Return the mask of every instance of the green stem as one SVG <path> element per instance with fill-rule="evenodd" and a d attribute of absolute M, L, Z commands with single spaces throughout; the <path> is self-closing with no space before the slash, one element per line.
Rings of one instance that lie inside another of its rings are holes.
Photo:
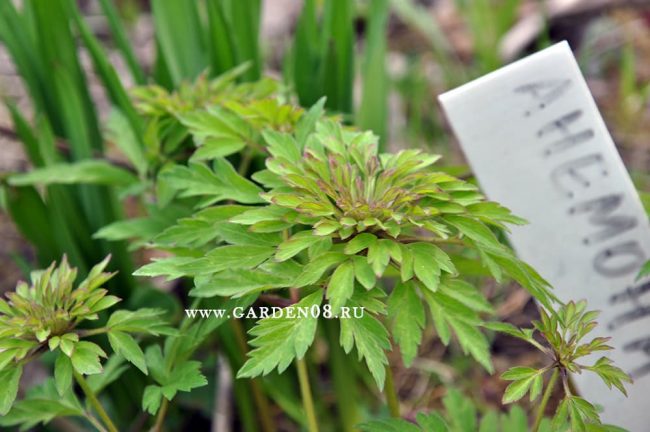
<path fill-rule="evenodd" d="M 389 410 L 392 417 L 396 418 L 400 418 L 400 412 L 399 401 L 396 390 L 392 371 L 390 365 L 386 365 L 386 377 L 384 389 L 384 392 Z"/>
<path fill-rule="evenodd" d="M 254 378 L 249 380 L 252 394 L 258 409 L 258 417 L 264 432 L 275 432 L 276 428 L 270 413 L 270 407 L 267 398 L 265 397 L 258 380 Z M 231 321 L 237 343 L 244 359 L 245 359 L 248 349 L 244 329 L 241 322 L 237 319 L 232 319 Z"/>
<path fill-rule="evenodd" d="M 358 430 L 357 425 L 361 422 L 361 418 L 359 404 L 360 399 L 358 395 L 356 384 L 356 374 L 354 368 L 350 368 L 343 350 L 340 346 L 338 337 L 340 330 L 340 324 L 335 320 L 326 320 L 323 323 L 329 345 L 330 363 L 333 387 L 337 396 L 336 401 L 338 412 L 337 417 L 340 423 L 341 432 L 354 432 Z"/>
<path fill-rule="evenodd" d="M 308 427 L 308 432 L 318 432 L 318 425 L 312 396 L 306 364 L 304 358 L 296 360 L 297 369 L 303 405 L 306 414 Z"/>
<path fill-rule="evenodd" d="M 84 417 L 100 432 L 107 432 L 106 428 L 93 416 L 89 413 Z"/>
<path fill-rule="evenodd" d="M 163 397 L 160 409 L 159 409 L 154 426 L 152 429 L 155 432 L 160 432 L 164 423 L 165 418 L 167 414 L 169 406 L 169 401 Z M 165 368 L 170 371 L 177 358 L 176 358 L 182 338 L 178 337 L 174 340 L 170 354 L 167 356 Z M 181 323 L 179 330 L 182 334 L 191 324 L 191 320 L 185 317 Z M 192 303 L 191 308 L 196 309 L 202 300 L 199 298 L 195 298 Z"/>
<path fill-rule="evenodd" d="M 162 429 L 167 412 L 169 407 L 169 402 L 164 396 L 162 399 L 162 403 L 157 416 L 155 424 L 152 430 L 154 432 L 160 432 Z"/>
<path fill-rule="evenodd" d="M 90 329 L 79 330 L 78 335 L 81 339 L 81 337 L 87 337 L 108 332 L 110 330 L 109 329 L 105 327 L 100 327 L 102 328 Z"/>
<path fill-rule="evenodd" d="M 100 403 L 96 396 L 94 392 L 89 385 L 82 375 L 75 371 L 74 372 L 74 377 L 88 399 L 91 404 L 102 420 L 106 426 L 109 432 L 118 432 L 118 430 Z"/>
<path fill-rule="evenodd" d="M 533 427 L 533 432 L 538 432 L 540 425 L 545 413 L 548 402 L 553 391 L 559 375 L 559 369 L 555 368 L 548 383 L 542 398 Z"/>
<path fill-rule="evenodd" d="M 248 148 L 243 154 L 238 168 L 238 172 L 241 176 L 245 176 L 249 168 L 252 161 L 254 155 L 254 151 L 252 149 Z"/>

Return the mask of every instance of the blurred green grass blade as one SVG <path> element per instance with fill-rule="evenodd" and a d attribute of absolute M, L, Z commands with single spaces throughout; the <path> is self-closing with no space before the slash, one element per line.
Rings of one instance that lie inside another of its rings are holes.
<path fill-rule="evenodd" d="M 236 57 L 236 64 L 241 64 L 245 62 L 251 62 L 251 66 L 243 75 L 243 79 L 247 81 L 253 81 L 258 80 L 261 76 L 262 69 L 259 42 L 259 32 L 261 16 L 261 5 L 260 0 L 221 0 L 226 4 L 226 8 L 229 12 L 230 18 L 230 27 L 233 33 L 231 38 L 234 42 Z"/>
<path fill-rule="evenodd" d="M 48 111 L 50 107 L 55 107 L 53 101 L 48 99 L 47 87 L 41 60 L 38 55 L 35 41 L 31 32 L 26 30 L 30 27 L 27 17 L 18 13 L 11 1 L 0 1 L 0 39 L 7 49 L 31 97 L 33 104 L 37 110 Z"/>
<path fill-rule="evenodd" d="M 6 200 L 7 208 L 10 215 L 21 234 L 36 247 L 40 265 L 47 265 L 53 261 L 60 259 L 60 252 L 51 229 L 51 220 L 48 216 L 48 209 L 35 188 L 31 187 L 9 187 L 5 189 L 7 193 Z"/>
<path fill-rule="evenodd" d="M 322 60 L 321 37 L 319 33 L 316 3 L 316 0 L 305 0 L 301 13 L 298 20 L 294 38 L 294 42 L 292 56 L 292 76 L 298 98 L 301 105 L 305 107 L 309 107 L 316 103 L 322 95 L 322 77 L 319 72 Z"/>
<path fill-rule="evenodd" d="M 521 0 L 504 0 L 499 7 L 499 11 L 496 20 L 496 24 L 498 33 L 500 38 L 509 30 L 513 27 L 518 17 L 518 12 L 521 5 Z"/>
<path fill-rule="evenodd" d="M 513 25 L 517 17 L 517 13 L 521 0 L 506 0 L 496 3 L 489 0 L 473 0 L 469 2 L 465 0 L 456 0 L 459 9 L 469 25 L 471 31 L 475 53 L 479 63 L 474 75 L 481 75 L 496 69 L 503 64 L 500 56 L 498 47 L 502 37 Z"/>
<path fill-rule="evenodd" d="M 169 90 L 173 90 L 175 87 L 172 76 L 161 48 L 160 43 L 156 40 L 156 56 L 153 67 L 153 76 L 155 83 Z"/>
<path fill-rule="evenodd" d="M 90 130 L 89 121 L 85 109 L 87 106 L 84 102 L 83 95 L 79 93 L 78 89 L 75 85 L 72 78 L 61 69 L 55 68 L 53 71 L 54 85 L 59 99 L 63 102 L 60 108 L 64 131 L 63 136 L 67 137 L 73 160 L 79 160 L 92 157 L 94 152 L 102 150 L 101 140 L 95 138 Z"/>
<path fill-rule="evenodd" d="M 58 260 L 65 252 L 74 262 L 85 266 L 84 254 L 80 250 L 77 243 L 81 242 L 89 251 L 93 248 L 89 237 L 83 237 L 90 235 L 87 224 L 80 216 L 80 210 L 72 195 L 75 191 L 71 188 L 51 187 L 46 188 L 47 203 L 43 201 L 34 188 L 35 196 L 30 190 L 30 186 L 25 187 L 14 187 L 9 190 L 9 207 L 12 218 L 26 238 L 35 245 L 42 265 L 47 265 L 54 260 Z M 18 110 L 9 105 L 14 121 L 14 126 L 17 134 L 26 147 L 36 148 L 38 152 L 38 161 L 45 167 L 58 160 L 55 147 L 55 139 L 52 134 L 50 126 L 45 117 L 39 116 L 37 122 L 38 128 L 34 130 Z M 79 235 L 76 240 L 69 227 L 75 227 L 75 232 Z M 36 160 L 35 156 L 31 162 L 37 167 Z"/>
<path fill-rule="evenodd" d="M 32 165 L 36 167 L 41 167 L 45 164 L 43 155 L 42 155 L 39 141 L 35 135 L 33 134 L 31 126 L 18 109 L 13 102 L 7 102 L 7 107 L 11 116 L 14 127 L 14 130 L 21 141 Z"/>
<path fill-rule="evenodd" d="M 146 77 L 142 68 L 137 59 L 126 31 L 120 18 L 117 10 L 111 0 L 99 0 L 100 7 L 105 15 L 115 43 L 125 60 L 132 76 L 136 84 L 141 85 L 146 84 Z"/>
<path fill-rule="evenodd" d="M 85 22 L 79 11 L 73 3 L 70 3 L 70 12 L 82 39 L 89 53 L 95 69 L 96 73 L 102 81 L 105 89 L 112 103 L 118 107 L 128 120 L 132 129 L 137 132 L 135 136 L 142 137 L 144 130 L 141 119 L 134 107 L 130 98 L 125 90 L 119 77 L 96 37 L 92 33 Z"/>
<path fill-rule="evenodd" d="M 91 259 L 95 255 L 96 247 L 86 235 L 90 231 L 86 222 L 81 216 L 80 211 L 76 204 L 71 188 L 56 186 L 51 186 L 47 190 L 48 219 L 49 223 L 46 227 L 51 230 L 58 246 L 59 255 L 66 254 L 74 265 L 79 267 L 80 272 L 83 276 L 89 269 L 92 264 Z"/>
<path fill-rule="evenodd" d="M 499 14 L 499 9 L 488 0 L 475 0 L 470 3 L 464 4 L 460 9 L 467 19 L 472 35 L 475 53 L 479 63 L 479 67 L 475 74 L 478 75 L 491 71 L 499 67 L 501 63 L 498 53 L 497 45 L 499 37 L 497 27 L 497 18 Z"/>
<path fill-rule="evenodd" d="M 208 47 L 209 51 L 212 76 L 217 76 L 234 67 L 236 63 L 234 48 L 231 36 L 231 30 L 226 19 L 224 8 L 224 2 L 221 0 L 207 0 L 208 28 Z"/>
<path fill-rule="evenodd" d="M 205 55 L 201 22 L 199 20 L 195 2 L 184 0 L 152 0 L 151 4 L 158 44 L 160 49 L 159 54 L 163 56 L 173 82 L 176 86 L 185 79 L 193 79 L 207 67 L 207 59 Z"/>
<path fill-rule="evenodd" d="M 343 113 L 352 113 L 352 102 L 354 71 L 354 52 L 353 12 L 354 3 L 347 0 L 326 0 L 324 8 L 324 26 L 329 30 L 325 30 L 326 37 L 324 41 L 324 66 L 320 72 L 323 73 L 324 93 L 327 97 L 326 106 Z"/>
<path fill-rule="evenodd" d="M 388 0 L 372 0 L 370 6 L 364 56 L 362 68 L 362 96 L 357 117 L 356 125 L 363 129 L 371 130 L 380 137 L 380 150 L 384 146 L 387 140 L 388 116 L 388 98 L 390 85 L 386 62 L 386 47 L 387 43 L 386 36 L 388 17 Z"/>
<path fill-rule="evenodd" d="M 77 53 L 77 48 L 70 27 L 70 19 L 66 5 L 67 0 L 30 0 L 25 7 L 31 7 L 38 35 L 38 42 L 39 52 L 44 62 L 45 69 L 54 80 L 53 87 L 57 104 L 54 112 L 48 111 L 48 116 L 53 119 L 62 113 L 61 125 L 64 130 L 56 130 L 57 134 L 74 136 L 79 134 L 73 130 L 83 129 L 84 140 L 71 140 L 70 144 L 78 155 L 88 153 L 87 149 L 92 148 L 101 151 L 101 139 L 95 106 L 90 95 L 86 79 L 81 67 Z M 77 111 L 73 123 L 70 115 L 73 109 Z"/>
<path fill-rule="evenodd" d="M 137 182 L 137 178 L 130 172 L 122 168 L 116 166 L 102 159 L 89 159 L 71 163 L 65 163 L 53 164 L 48 166 L 30 170 L 24 173 L 14 174 L 8 178 L 8 184 L 16 186 L 62 184 L 101 184 L 108 185 L 127 186 Z"/>
<path fill-rule="evenodd" d="M 390 0 L 392 9 L 399 18 L 408 25 L 412 27 L 424 36 L 429 41 L 434 55 L 440 67 L 442 68 L 447 86 L 452 87 L 460 83 L 466 82 L 466 74 L 459 59 L 436 21 L 429 11 L 416 4 L 414 0 Z"/>

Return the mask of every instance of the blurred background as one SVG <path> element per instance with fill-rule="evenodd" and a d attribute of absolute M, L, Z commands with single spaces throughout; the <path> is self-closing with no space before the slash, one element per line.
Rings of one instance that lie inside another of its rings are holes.
<path fill-rule="evenodd" d="M 374 130 L 388 149 L 415 147 L 444 155 L 447 169 L 460 176 L 471 176 L 460 151 L 446 124 L 436 100 L 439 94 L 558 41 L 569 40 L 607 124 L 646 204 L 650 177 L 650 0 L 259 0 L 188 1 L 184 0 L 30 0 L 20 1 L 0 0 L 0 95 L 6 103 L 0 106 L 0 181 L 13 173 L 48 164 L 48 157 L 74 160 L 103 156 L 120 163 L 120 155 L 102 127 L 116 105 L 130 122 L 132 110 L 127 94 L 131 87 L 152 82 L 170 90 L 206 71 L 212 77 L 246 61 L 252 64 L 243 79 L 254 80 L 265 74 L 280 79 L 303 106 L 311 105 L 323 95 L 328 95 L 328 109 L 340 113 L 349 123 Z M 0 292 L 10 289 L 34 267 L 49 263 L 66 251 L 82 270 L 111 252 L 121 272 L 120 286 L 133 284 L 129 269 L 146 257 L 128 253 L 125 244 L 92 238 L 93 233 L 110 222 L 137 214 L 137 210 L 123 205 L 104 187 L 72 191 L 67 188 L 52 189 L 49 195 L 59 194 L 59 202 L 45 200 L 41 189 L 2 186 L 0 196 Z M 497 405 L 506 383 L 475 368 L 463 357 L 442 361 L 444 346 L 425 342 L 413 368 L 396 373 L 401 399 L 413 411 L 438 404 L 447 383 L 483 382 L 466 388 L 487 405 Z M 534 305 L 525 290 L 486 288 L 497 299 L 499 319 L 525 326 L 536 314 Z M 533 364 L 537 355 L 522 344 L 497 339 L 494 344 L 496 370 L 500 371 L 512 364 Z M 47 139 L 40 132 L 52 129 Z"/>

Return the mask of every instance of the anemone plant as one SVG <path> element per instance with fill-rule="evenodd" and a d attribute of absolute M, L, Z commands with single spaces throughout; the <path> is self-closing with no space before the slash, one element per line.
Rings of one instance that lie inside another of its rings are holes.
<path fill-rule="evenodd" d="M 527 367 L 514 367 L 503 373 L 502 378 L 512 382 L 504 392 L 503 403 L 512 403 L 529 394 L 531 402 L 540 396 L 544 387 L 544 376 L 550 374 L 533 428 L 534 432 L 538 431 L 550 396 L 560 378 L 564 396 L 559 406 L 552 423 L 553 430 L 563 430 L 562 426 L 568 421 L 573 431 L 594 430 L 601 426 L 606 430 L 620 430 L 614 427 L 602 425 L 596 407 L 573 391 L 569 381 L 571 375 L 585 372 L 594 373 L 610 388 L 614 387 L 627 396 L 624 383 L 632 383 L 631 378 L 608 358 L 603 356 L 590 365 L 584 363 L 586 357 L 598 352 L 613 350 L 608 344 L 609 337 L 595 337 L 585 342 L 586 336 L 596 328 L 599 311 L 588 311 L 586 301 L 566 303 L 556 311 L 540 310 L 541 319 L 533 322 L 533 328 L 519 329 L 505 323 L 489 323 L 488 327 L 526 341 L 544 353 L 550 360 L 550 364 L 538 369 Z M 541 344 L 535 337 L 536 333 L 542 338 Z"/>
<path fill-rule="evenodd" d="M 77 268 L 71 268 L 64 256 L 59 266 L 52 265 L 45 270 L 31 273 L 31 284 L 19 282 L 15 291 L 7 294 L 8 302 L 0 298 L 0 381 L 6 384 L 0 391 L 0 414 L 5 415 L 13 405 L 24 365 L 51 350 L 56 356 L 54 374 L 56 390 L 60 396 L 66 396 L 74 414 L 85 417 L 96 426 L 98 422 L 88 411 L 75 409 L 81 407 L 69 391 L 74 377 L 109 430 L 117 430 L 83 375 L 101 374 L 103 370 L 100 358 L 106 358 L 107 354 L 98 344 L 84 339 L 99 334 L 107 334 L 109 343 L 115 353 L 122 356 L 147 375 L 148 371 L 142 350 L 131 334 L 137 333 L 155 335 L 175 333 L 162 318 L 163 311 L 151 309 L 142 309 L 135 311 L 119 310 L 110 315 L 104 326 L 92 328 L 84 328 L 88 323 L 99 319 L 101 313 L 118 303 L 120 299 L 101 287 L 115 274 L 103 272 L 109 262 L 109 257 L 92 268 L 87 277 L 76 286 Z M 25 407 L 21 405 L 3 420 L 2 425 L 25 423 Z M 50 420 L 37 415 L 29 424 Z"/>

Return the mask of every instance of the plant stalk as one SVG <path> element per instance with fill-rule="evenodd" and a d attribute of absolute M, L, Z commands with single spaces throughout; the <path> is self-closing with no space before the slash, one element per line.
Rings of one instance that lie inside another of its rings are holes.
<path fill-rule="evenodd" d="M 533 427 L 533 432 L 538 432 L 540 425 L 545 413 L 547 404 L 554 389 L 559 375 L 559 369 L 555 368 L 548 383 L 542 398 Z"/>
<path fill-rule="evenodd" d="M 85 418 L 100 432 L 107 432 L 106 428 L 92 415 L 88 413 Z"/>
<path fill-rule="evenodd" d="M 345 354 L 339 343 L 338 335 L 340 330 L 340 326 L 338 322 L 331 320 L 325 320 L 324 326 L 329 345 L 330 365 L 334 390 L 337 395 L 336 401 L 338 412 L 338 419 L 340 423 L 341 432 L 354 432 L 358 430 L 357 425 L 362 421 L 359 406 L 359 398 L 355 383 L 357 378 L 354 368 L 350 368 L 346 361 Z"/>
<path fill-rule="evenodd" d="M 297 368 L 302 400 L 307 419 L 308 431 L 311 432 L 318 432 L 318 426 L 309 380 L 306 364 L 304 358 L 297 360 L 296 361 Z"/>
<path fill-rule="evenodd" d="M 258 414 L 261 425 L 264 432 L 275 432 L 276 428 L 270 413 L 270 407 L 268 401 L 261 388 L 259 381 L 254 378 L 249 379 L 252 394 L 259 411 Z M 237 343 L 244 358 L 248 352 L 244 329 L 241 322 L 237 319 L 230 320 L 232 325 Z"/>
<path fill-rule="evenodd" d="M 164 396 L 162 399 L 162 403 L 157 416 L 156 417 L 156 421 L 154 426 L 152 430 L 154 432 L 161 432 L 164 422 L 165 417 L 167 413 L 169 406 L 169 402 Z"/>
<path fill-rule="evenodd" d="M 391 416 L 395 418 L 400 418 L 400 410 L 399 401 L 394 382 L 393 374 L 390 365 L 386 365 L 386 377 L 384 389 L 386 400 Z"/>
<path fill-rule="evenodd" d="M 97 398 L 97 397 L 85 379 L 82 375 L 75 371 L 74 370 L 74 375 L 75 379 L 90 402 L 93 407 L 100 417 L 106 426 L 109 432 L 118 432 L 118 430 L 110 418 Z"/>

